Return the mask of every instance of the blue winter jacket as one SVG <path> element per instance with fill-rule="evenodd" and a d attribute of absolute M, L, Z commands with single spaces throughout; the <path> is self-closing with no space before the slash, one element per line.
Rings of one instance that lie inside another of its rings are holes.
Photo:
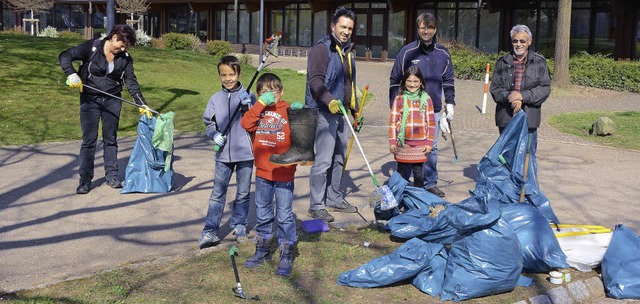
<path fill-rule="evenodd" d="M 204 112 L 202 119 L 206 127 L 206 134 L 212 140 L 217 132 L 223 132 L 229 122 L 230 117 L 233 113 L 240 103 L 238 96 L 241 91 L 245 90 L 242 84 L 237 88 L 232 90 L 228 90 L 223 87 L 222 90 L 211 96 Z M 240 123 L 243 113 L 241 112 L 236 115 L 227 134 L 225 145 L 216 154 L 216 161 L 228 163 L 252 160 L 254 159 L 251 139 L 249 133 L 241 127 Z M 256 100 L 255 94 L 250 93 L 253 105 Z"/>
<path fill-rule="evenodd" d="M 442 97 L 444 89 L 445 103 L 455 105 L 454 72 L 450 54 L 447 48 L 437 42 L 434 36 L 432 44 L 426 45 L 419 39 L 404 46 L 399 52 L 392 69 L 390 76 L 389 101 L 390 108 L 398 93 L 404 72 L 408 68 L 413 65 L 417 65 L 422 73 L 426 84 L 426 90 L 433 102 L 434 112 L 439 113 L 442 108 Z"/>

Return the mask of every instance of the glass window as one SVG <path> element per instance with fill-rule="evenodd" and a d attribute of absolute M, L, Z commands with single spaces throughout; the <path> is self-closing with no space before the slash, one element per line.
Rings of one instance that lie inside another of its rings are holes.
<path fill-rule="evenodd" d="M 283 35 L 283 45 L 288 45 L 293 46 L 297 45 L 296 37 L 297 35 L 297 4 L 290 4 L 285 6 L 284 22 Z"/>
<path fill-rule="evenodd" d="M 5 30 L 12 29 L 15 25 L 15 15 L 13 11 L 11 11 L 7 4 L 4 2 L 2 2 L 2 20 L 0 20 L 2 24 L 1 29 Z"/>
<path fill-rule="evenodd" d="M 540 17 L 539 32 L 536 38 L 538 42 L 537 44 L 537 51 L 547 58 L 551 58 L 555 56 L 555 44 L 557 25 L 557 11 L 558 13 L 557 3 L 547 3 L 547 5 L 540 9 Z"/>
<path fill-rule="evenodd" d="M 570 53 L 577 53 L 581 51 L 585 51 L 588 52 L 589 38 L 589 32 L 590 10 L 586 9 L 572 9 L 571 16 L 570 39 Z"/>
<path fill-rule="evenodd" d="M 384 15 L 382 14 L 371 14 L 372 21 L 371 36 L 379 37 L 383 36 L 383 23 Z"/>
<path fill-rule="evenodd" d="M 313 23 L 313 39 L 312 43 L 314 43 L 322 38 L 328 34 L 328 30 L 327 27 L 328 22 L 327 11 L 323 11 L 315 13 L 314 12 Z"/>
<path fill-rule="evenodd" d="M 514 24 L 522 24 L 528 26 L 531 31 L 534 38 L 536 38 L 536 23 L 537 15 L 536 10 L 526 9 L 515 9 L 514 12 Z M 507 33 L 510 31 L 511 27 L 509 27 Z"/>
<path fill-rule="evenodd" d="M 368 22 L 368 16 L 365 12 L 365 14 L 356 14 L 356 24 L 354 30 L 354 35 L 362 36 L 366 36 L 368 32 L 367 28 Z"/>
<path fill-rule="evenodd" d="M 405 37 L 405 11 L 402 11 L 394 13 L 389 13 L 388 45 L 388 58 L 392 59 L 396 57 L 400 49 L 406 44 Z"/>
<path fill-rule="evenodd" d="M 226 40 L 232 43 L 237 43 L 238 41 L 238 35 L 237 31 L 238 27 L 238 19 L 237 12 L 233 10 L 233 5 L 228 5 L 227 10 L 227 38 Z"/>
<path fill-rule="evenodd" d="M 227 40 L 226 37 L 226 14 L 225 10 L 216 10 L 215 13 L 215 17 L 217 21 L 217 26 L 214 26 L 215 30 L 215 33 L 214 38 L 218 40 Z"/>
<path fill-rule="evenodd" d="M 437 13 L 437 36 L 441 44 L 444 41 L 453 41 L 455 37 L 455 16 L 456 12 L 455 7 L 455 3 L 440 3 Z M 445 4 L 449 5 L 445 8 L 441 8 Z"/>
<path fill-rule="evenodd" d="M 243 4 L 239 6 L 239 11 L 238 9 L 239 15 L 239 23 L 238 43 L 249 43 L 249 35 L 250 37 L 249 28 L 250 20 L 249 15 L 246 10 L 244 4 Z"/>
<path fill-rule="evenodd" d="M 480 30 L 479 45 L 479 49 L 488 52 L 496 53 L 499 51 L 498 46 L 500 37 L 496 34 L 499 27 L 500 16 L 500 12 L 490 13 L 488 9 L 484 9 L 481 14 L 480 19 Z"/>
<path fill-rule="evenodd" d="M 460 9 L 459 11 L 458 40 L 458 42 L 462 43 L 465 45 L 475 47 L 476 45 L 476 32 L 477 10 L 475 9 Z"/>
<path fill-rule="evenodd" d="M 307 4 L 301 4 L 299 12 L 300 19 L 299 20 L 298 41 L 297 46 L 310 46 L 312 42 L 311 31 L 312 23 L 312 14 L 310 9 Z"/>
<path fill-rule="evenodd" d="M 283 11 L 280 9 L 275 10 L 275 9 L 271 11 L 271 29 L 270 33 L 277 33 L 281 30 L 283 31 L 283 35 L 282 39 L 279 44 L 282 45 L 286 45 L 283 40 L 285 40 L 286 36 L 284 33 L 283 22 Z M 265 33 L 266 36 L 270 36 L 272 34 Z"/>
<path fill-rule="evenodd" d="M 386 9 L 387 7 L 387 3 L 385 2 L 383 3 L 371 3 L 371 8 L 381 8 Z"/>
<path fill-rule="evenodd" d="M 251 44 L 259 44 L 261 39 L 260 34 L 260 12 L 258 9 L 258 11 L 251 13 L 251 29 L 252 29 L 250 41 Z"/>
<path fill-rule="evenodd" d="M 595 36 L 593 53 L 599 53 L 607 55 L 613 54 L 615 49 L 615 39 L 614 41 L 615 24 L 610 12 L 597 12 L 595 15 L 595 27 L 594 32 Z"/>
<path fill-rule="evenodd" d="M 635 57 L 636 59 L 640 59 L 640 17 L 638 21 L 637 21 L 636 40 L 636 53 Z M 640 16 L 640 7 L 637 12 L 637 16 Z"/>
<path fill-rule="evenodd" d="M 369 7 L 369 3 L 355 3 L 354 8 L 363 8 L 368 9 Z"/>

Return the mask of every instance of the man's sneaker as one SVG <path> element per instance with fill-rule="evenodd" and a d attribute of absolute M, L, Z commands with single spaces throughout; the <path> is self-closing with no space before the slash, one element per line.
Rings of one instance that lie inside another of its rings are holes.
<path fill-rule="evenodd" d="M 107 177 L 106 180 L 106 184 L 115 189 L 122 188 L 123 186 L 121 182 L 119 181 L 117 177 Z"/>
<path fill-rule="evenodd" d="M 78 194 L 86 194 L 90 192 L 90 182 L 80 182 L 79 186 L 77 187 L 76 192 Z"/>
<path fill-rule="evenodd" d="M 309 211 L 309 215 L 314 218 L 320 219 L 324 221 L 325 222 L 332 222 L 334 221 L 334 217 L 331 215 L 329 213 L 326 209 L 321 209 L 317 210 L 311 210 Z"/>
<path fill-rule="evenodd" d="M 199 240 L 199 248 L 202 249 L 214 246 L 221 242 L 218 236 L 211 232 L 203 232 L 200 237 Z"/>
<path fill-rule="evenodd" d="M 445 193 L 436 186 L 435 186 L 428 189 L 426 190 L 433 194 L 439 197 L 443 198 L 445 197 Z"/>
<path fill-rule="evenodd" d="M 234 236 L 234 240 L 238 242 L 239 243 L 243 243 L 248 241 L 248 239 L 246 231 L 246 227 L 243 225 L 236 225 L 233 232 Z"/>
<path fill-rule="evenodd" d="M 333 211 L 347 213 L 355 213 L 357 210 L 357 208 L 343 200 L 339 203 L 335 205 L 327 205 L 327 208 Z"/>

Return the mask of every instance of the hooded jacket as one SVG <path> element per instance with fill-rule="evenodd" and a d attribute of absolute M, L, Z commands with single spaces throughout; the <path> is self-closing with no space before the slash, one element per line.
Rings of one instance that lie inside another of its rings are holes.
<path fill-rule="evenodd" d="M 217 133 L 223 132 L 229 122 L 234 111 L 240 103 L 239 94 L 245 89 L 241 83 L 237 88 L 230 90 L 224 88 L 220 91 L 211 96 L 205 109 L 202 119 L 206 127 L 206 134 L 212 141 Z M 225 145 L 216 154 L 216 160 L 224 163 L 247 161 L 254 159 L 251 140 L 249 133 L 243 128 L 240 123 L 242 116 L 239 112 L 231 123 L 226 139 Z M 253 105 L 256 99 L 254 94 L 250 93 Z"/>

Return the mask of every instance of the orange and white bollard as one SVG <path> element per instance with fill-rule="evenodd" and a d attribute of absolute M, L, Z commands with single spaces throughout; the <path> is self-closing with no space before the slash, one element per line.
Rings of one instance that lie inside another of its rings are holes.
<path fill-rule="evenodd" d="M 486 67 L 486 71 L 484 87 L 483 100 L 482 110 L 482 114 L 485 114 L 486 112 L 486 106 L 488 94 L 489 84 L 489 80 L 490 64 L 487 64 Z"/>

